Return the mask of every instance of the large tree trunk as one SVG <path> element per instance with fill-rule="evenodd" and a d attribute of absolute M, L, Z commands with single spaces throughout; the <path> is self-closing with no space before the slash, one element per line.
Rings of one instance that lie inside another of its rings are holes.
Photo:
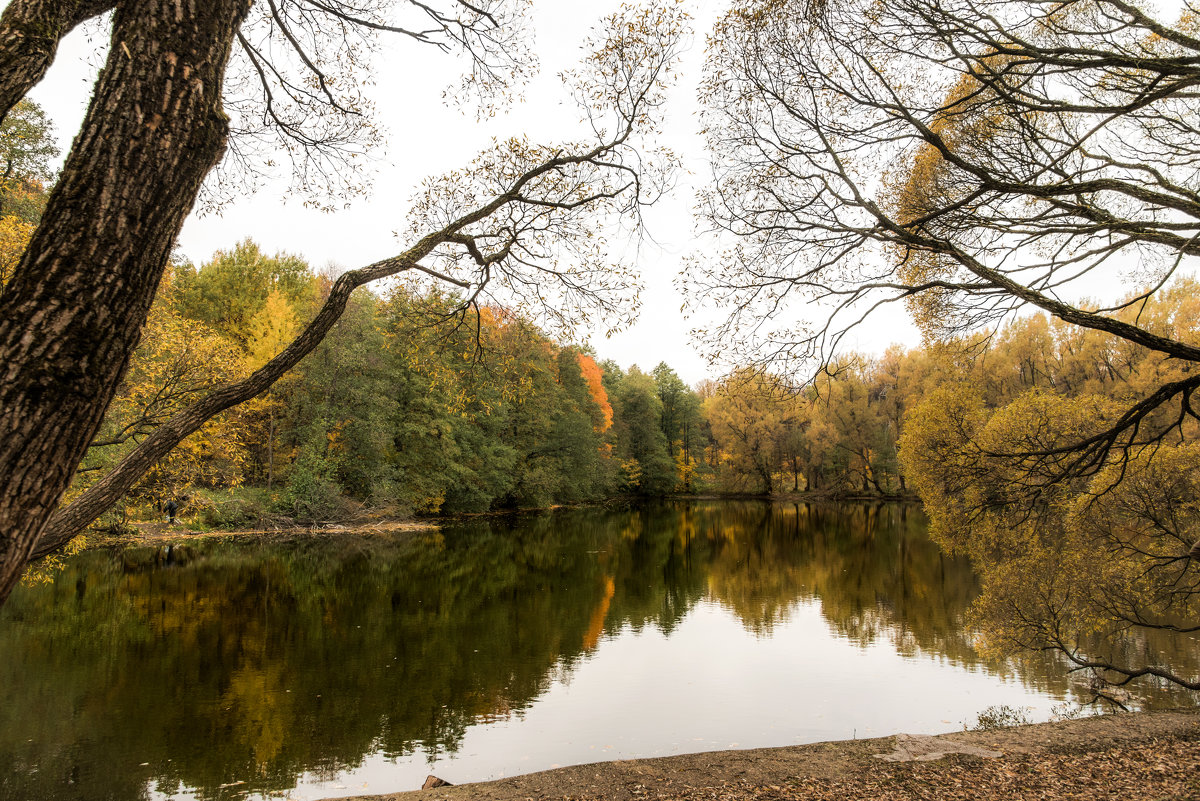
<path fill-rule="evenodd" d="M 0 296 L 0 603 L 6 598 L 99 425 L 137 341 L 176 236 L 190 210 L 205 176 L 223 154 L 229 123 L 220 106 L 222 80 L 234 35 L 249 9 L 249 0 L 208 0 L 199 4 L 175 0 L 127 1 L 116 10 L 111 49 L 80 132 L 39 225 L 13 279 Z"/>

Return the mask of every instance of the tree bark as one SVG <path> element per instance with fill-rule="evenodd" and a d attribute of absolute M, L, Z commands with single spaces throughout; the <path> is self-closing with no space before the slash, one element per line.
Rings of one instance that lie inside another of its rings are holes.
<path fill-rule="evenodd" d="M 130 0 L 116 9 L 109 60 L 100 74 L 89 110 L 40 223 L 13 278 L 0 296 L 0 477 L 0 603 L 8 595 L 98 427 L 134 349 L 176 237 L 206 175 L 224 153 L 229 123 L 221 108 L 222 80 L 234 35 L 249 10 L 250 0 L 208 0 L 200 5 L 178 0 Z M 30 86 L 31 67 L 21 78 Z"/>
<path fill-rule="evenodd" d="M 0 16 L 0 119 L 39 82 L 52 62 L 61 39 L 80 23 L 113 8 L 116 0 L 12 0 Z"/>

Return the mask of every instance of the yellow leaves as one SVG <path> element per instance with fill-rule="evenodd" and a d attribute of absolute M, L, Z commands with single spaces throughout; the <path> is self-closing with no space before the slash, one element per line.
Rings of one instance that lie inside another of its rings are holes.
<path fill-rule="evenodd" d="M 214 418 L 170 452 L 150 477 L 152 482 L 167 486 L 167 494 L 177 494 L 194 485 L 239 487 L 245 479 L 244 471 L 248 456 L 244 446 L 251 434 L 246 420 L 239 415 L 225 414 Z"/>
<path fill-rule="evenodd" d="M 1094 395 L 1067 397 L 1048 391 L 1035 389 L 1020 396 L 990 416 L 986 424 L 977 434 L 976 441 L 982 451 L 995 454 L 1009 464 L 1016 462 L 1011 469 L 1020 470 L 1025 467 L 1019 458 L 1021 454 L 1047 451 L 1076 443 L 1090 436 L 1120 409 L 1109 399 Z M 1015 454 L 1017 458 L 1004 458 Z"/>
<path fill-rule="evenodd" d="M 346 447 L 344 439 L 344 431 L 355 421 L 348 419 L 335 423 L 326 433 L 327 449 L 329 453 L 337 455 L 346 453 Z"/>
<path fill-rule="evenodd" d="M 28 563 L 21 577 L 21 583 L 26 586 L 33 586 L 52 583 L 61 572 L 67 558 L 83 550 L 87 545 L 87 536 L 80 535 L 73 538 L 60 550 L 52 553 L 37 561 Z"/>
<path fill-rule="evenodd" d="M 642 469 L 639 461 L 635 458 L 631 458 L 627 460 L 618 460 L 618 467 L 620 478 L 620 483 L 622 490 L 630 492 L 636 492 L 640 489 L 642 481 Z"/>
<path fill-rule="evenodd" d="M 281 291 L 273 288 L 269 293 L 262 309 L 249 320 L 247 347 L 250 369 L 257 369 L 279 354 L 292 341 L 299 329 L 299 322 L 296 314 Z"/>
<path fill-rule="evenodd" d="M 949 91 L 925 129 L 924 138 L 917 141 L 903 168 L 885 173 L 881 198 L 899 224 L 911 228 L 915 234 L 938 236 L 944 226 L 953 226 L 955 220 L 970 214 L 972 206 L 984 202 L 980 199 L 964 206 L 962 202 L 979 189 L 976 177 L 964 171 L 944 155 L 944 150 L 970 163 L 976 160 L 976 151 L 990 147 L 1003 133 L 1004 126 L 1009 124 L 1003 103 L 987 83 L 991 72 L 1004 70 L 1012 59 L 992 55 L 969 63 L 970 71 L 963 73 Z M 952 280 L 959 266 L 954 260 L 939 253 L 898 245 L 891 246 L 898 264 L 897 273 L 904 284 L 915 287 L 936 280 Z M 930 289 L 905 299 L 910 313 L 928 341 L 939 340 L 952 328 L 956 309 L 952 293 L 943 289 Z"/>
<path fill-rule="evenodd" d="M 773 476 L 776 465 L 776 439 L 788 426 L 788 418 L 795 415 L 794 402 L 777 378 L 750 370 L 738 370 L 721 383 L 714 394 L 704 402 L 704 413 L 711 427 L 713 437 L 721 451 L 722 479 L 729 490 L 768 492 L 773 490 Z"/>
<path fill-rule="evenodd" d="M 1069 490 L 1054 479 L 1071 455 L 1053 456 L 1054 449 L 1080 442 L 1119 410 L 1119 405 L 1098 395 L 1070 398 L 1038 390 L 1027 392 L 997 411 L 987 410 L 978 386 L 964 382 L 939 387 L 928 394 L 910 413 L 898 447 L 907 479 L 921 496 L 931 517 L 931 533 L 944 547 L 982 560 L 1019 551 L 1047 532 L 1045 518 L 1029 508 L 1031 494 L 1038 494 L 1052 518 L 1059 495 Z"/>
<path fill-rule="evenodd" d="M 1190 441 L 1200 427 L 1188 421 L 1180 432 L 1154 444 L 1113 450 L 1095 473 L 1078 478 L 1066 472 L 1079 444 L 1115 422 L 1128 407 L 1128 400 L 1112 395 L 1128 391 L 1129 383 L 1116 378 L 1090 383 L 1063 380 L 1076 369 L 1069 358 L 1112 359 L 1112 354 L 1096 347 L 1102 336 L 1073 337 L 1070 330 L 1033 319 L 1016 324 L 965 376 L 973 380 L 940 386 L 926 395 L 907 417 L 900 453 L 910 485 L 918 490 L 931 517 L 933 536 L 944 548 L 970 556 L 982 579 L 983 592 L 972 608 L 968 622 L 979 631 L 981 647 L 994 657 L 1047 648 L 1088 655 L 1119 652 L 1126 632 L 1189 624 L 1200 615 L 1200 605 L 1191 590 L 1195 568 L 1186 553 L 1200 535 L 1200 447 Z M 1011 388 L 1001 393 L 980 378 L 992 370 Z M 1074 395 L 1048 389 L 1052 384 L 1077 387 Z M 1012 386 L 1034 388 L 1009 396 Z M 989 407 L 987 395 L 1002 405 Z M 1148 420 L 1141 436 L 1153 430 Z"/>
<path fill-rule="evenodd" d="M 20 260 L 23 255 L 35 228 L 33 224 L 15 216 L 11 215 L 0 218 L 0 287 L 6 285 L 11 279 Z"/>
<path fill-rule="evenodd" d="M 292 703 L 287 689 L 288 679 L 284 665 L 277 661 L 247 659 L 231 676 L 221 699 L 223 705 L 235 711 L 232 738 L 250 747 L 257 767 L 264 770 L 276 759 L 289 735 L 284 723 L 290 716 L 283 710 Z M 265 641 L 257 649 L 244 642 L 242 647 L 249 653 L 265 648 Z M 263 632 L 255 630 L 252 635 L 259 639 L 264 639 Z"/>
<path fill-rule="evenodd" d="M 247 374 L 246 357 L 241 347 L 204 325 L 181 315 L 176 307 L 176 294 L 172 276 L 168 276 L 150 313 L 138 350 L 134 353 L 124 379 L 106 415 L 99 434 L 84 463 L 86 470 L 76 482 L 76 490 L 98 477 L 143 438 L 175 414 L 209 392 Z M 243 447 L 248 435 L 246 418 L 262 406 L 252 403 L 241 410 L 217 416 L 179 444 L 159 465 L 148 473 L 137 492 L 147 492 L 157 498 L 165 494 L 177 494 L 193 484 L 236 486 L 242 481 L 247 456 Z"/>
<path fill-rule="evenodd" d="M 1145 619 L 1171 622 L 1195 618 L 1200 612 L 1200 604 L 1186 593 L 1178 592 L 1180 579 L 1194 567 L 1187 555 L 1193 543 L 1200 539 L 1200 445 L 1191 442 L 1138 450 L 1127 462 L 1115 462 L 1097 474 L 1069 508 L 1070 529 L 1092 539 L 1092 548 L 1104 554 L 1107 580 L 1119 607 L 1131 615 L 1135 609 Z"/>
<path fill-rule="evenodd" d="M 118 398 L 131 406 L 130 410 L 161 417 L 196 398 L 202 393 L 242 375 L 245 369 L 243 358 L 235 346 L 202 324 L 177 316 L 167 304 L 158 304 L 152 311 L 142 338 L 142 344 L 135 353 Z"/>

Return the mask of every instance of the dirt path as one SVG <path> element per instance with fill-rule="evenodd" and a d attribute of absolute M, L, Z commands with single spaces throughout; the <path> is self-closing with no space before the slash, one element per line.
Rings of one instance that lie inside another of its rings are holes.
<path fill-rule="evenodd" d="M 685 801 L 885 801 L 984 799 L 1057 801 L 1061 799 L 1119 799 L 1129 801 L 1200 799 L 1200 710 L 1106 716 L 984 732 L 966 732 L 930 737 L 893 737 L 758 750 L 729 751 L 568 767 L 491 782 L 377 796 L 359 796 L 351 801 L 511 801 L 609 799 L 616 801 L 678 799 Z M 902 761 L 880 759 L 887 754 Z"/>

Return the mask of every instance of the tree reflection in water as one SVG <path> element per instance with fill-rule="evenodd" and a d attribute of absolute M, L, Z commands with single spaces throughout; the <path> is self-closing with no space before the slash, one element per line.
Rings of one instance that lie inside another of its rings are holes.
<path fill-rule="evenodd" d="M 816 600 L 829 627 L 857 645 L 888 642 L 902 654 L 929 653 L 968 667 L 980 667 L 960 620 L 978 588 L 967 563 L 943 556 L 925 537 L 921 512 L 905 506 L 681 502 L 628 510 L 572 509 L 551 514 L 482 519 L 423 534 L 315 537 L 268 545 L 202 541 L 176 548 L 86 552 L 73 558 L 52 584 L 20 589 L 0 613 L 0 765 L 0 799 L 141 798 L 149 786 L 167 794 L 188 787 L 200 798 L 228 797 L 233 782 L 238 792 L 273 792 L 292 788 L 301 773 L 334 776 L 377 754 L 453 753 L 472 724 L 518 714 L 615 633 L 652 627 L 668 635 L 699 602 L 710 600 L 732 613 L 748 631 L 767 637 L 800 602 Z M 1066 690 L 1060 669 L 1048 668 L 1025 676 L 1058 694 Z"/>

